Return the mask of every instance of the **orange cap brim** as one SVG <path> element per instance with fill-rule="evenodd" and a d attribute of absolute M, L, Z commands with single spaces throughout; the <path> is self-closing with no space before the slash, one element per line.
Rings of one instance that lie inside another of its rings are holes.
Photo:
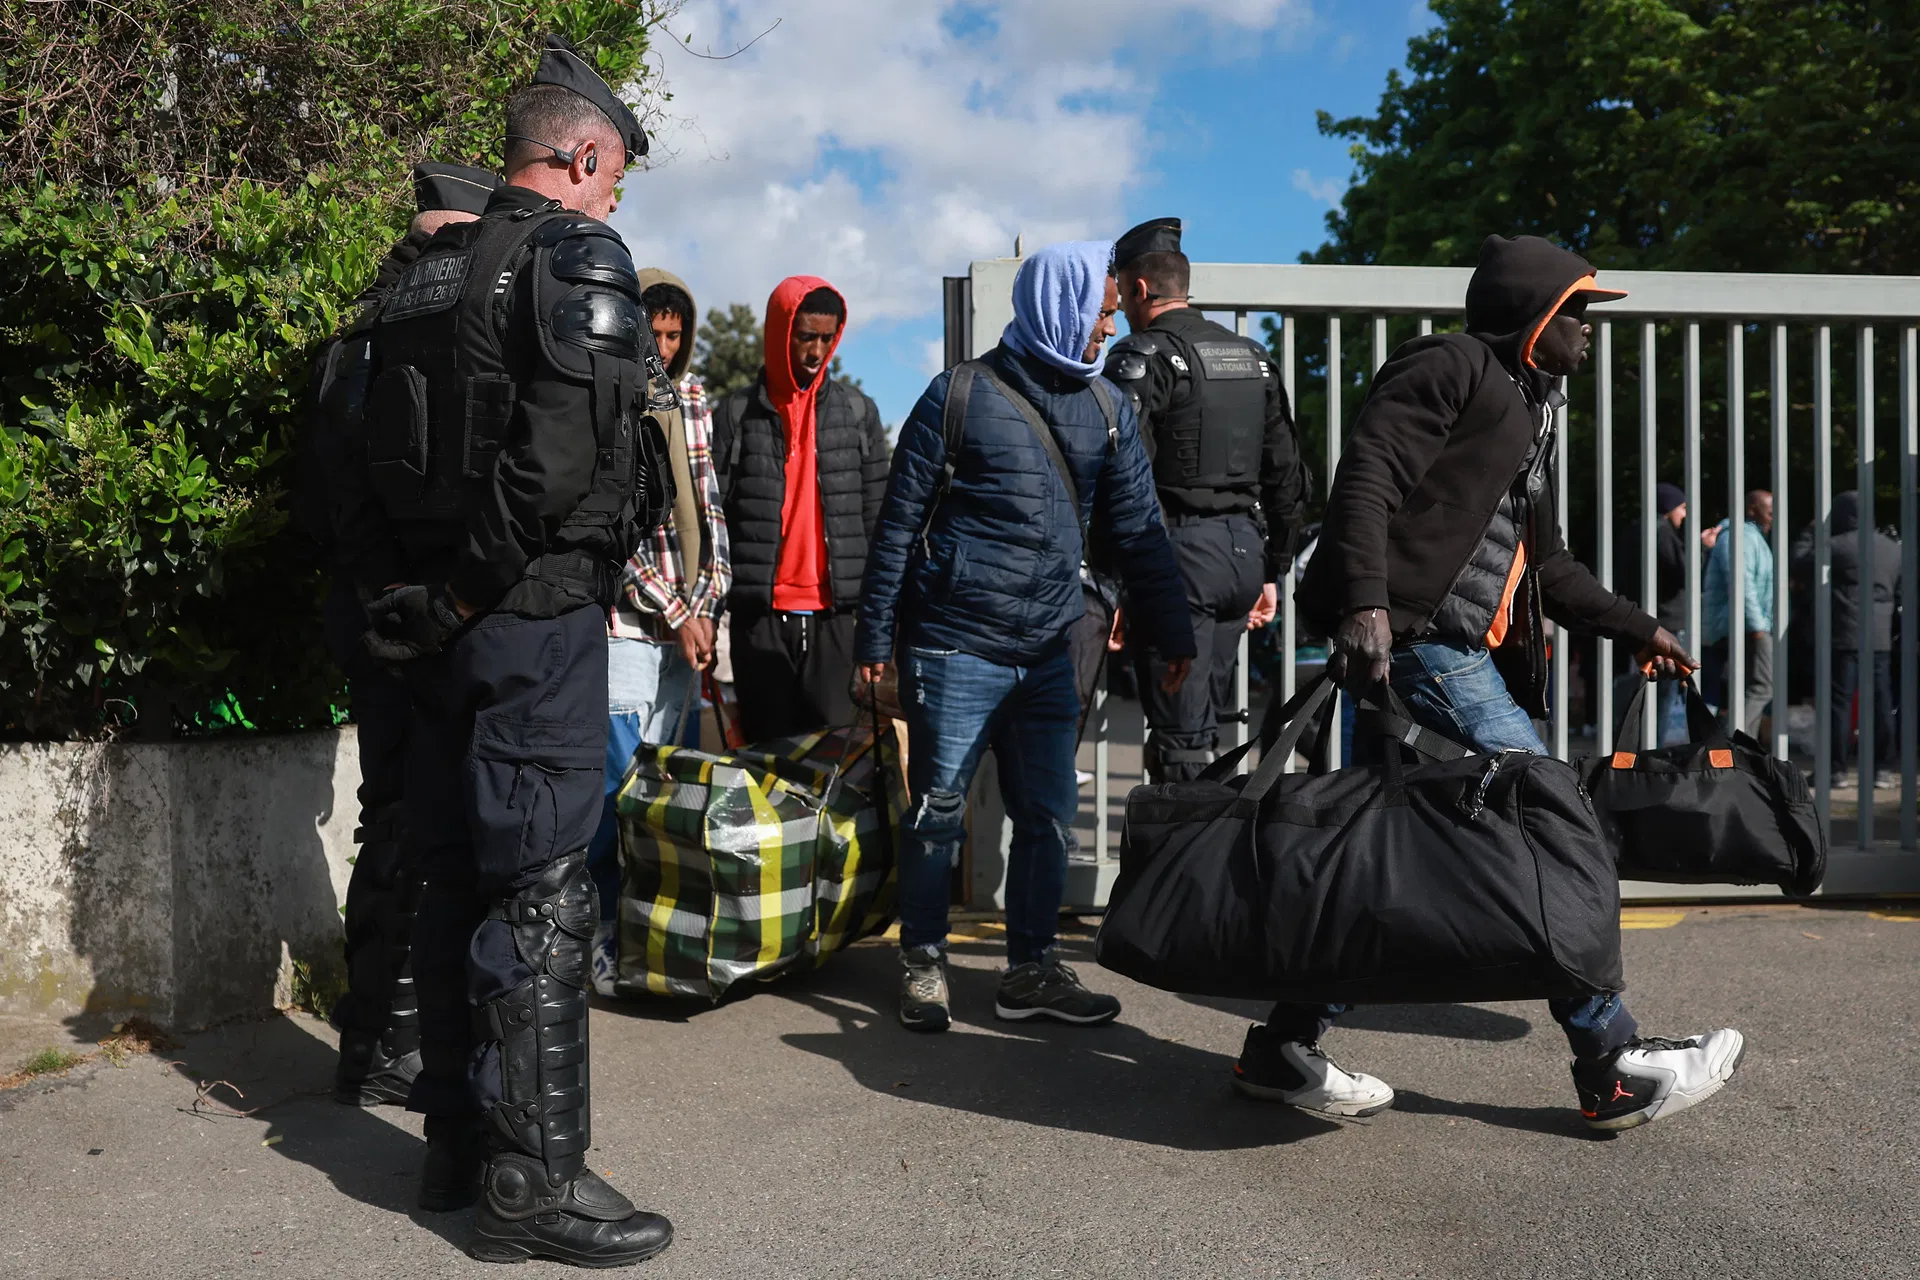
<path fill-rule="evenodd" d="M 1548 322 L 1573 295 L 1579 293 L 1588 295 L 1593 301 L 1600 302 L 1614 301 L 1628 296 L 1625 291 L 1600 288 L 1595 281 L 1595 274 L 1589 273 L 1570 284 L 1543 315 L 1525 340 L 1520 353 L 1522 364 L 1532 367 L 1531 354 L 1539 336 Z"/>

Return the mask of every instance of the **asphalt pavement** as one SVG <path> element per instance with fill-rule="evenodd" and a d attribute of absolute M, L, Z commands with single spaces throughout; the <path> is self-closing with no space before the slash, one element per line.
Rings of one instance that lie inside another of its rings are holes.
<path fill-rule="evenodd" d="M 876 943 L 722 1007 L 600 1005 L 594 1014 L 595 1164 L 635 1200 L 674 1219 L 677 1243 L 633 1273 L 657 1280 L 876 1277 L 1216 1277 L 1865 1278 L 1920 1277 L 1919 1039 L 1914 1018 L 1920 903 L 1865 909 L 1724 906 L 1633 912 L 1626 943 L 1631 1005 L 1649 1033 L 1679 1035 L 1733 1024 L 1748 1034 L 1749 1057 L 1727 1091 L 1694 1111 L 1612 1138 L 1588 1136 L 1575 1113 L 1562 1038 L 1541 1005 L 1379 1007 L 1355 1012 L 1326 1039 L 1333 1056 L 1395 1085 L 1398 1107 L 1371 1120 L 1338 1122 L 1236 1098 L 1226 1074 L 1255 1007 L 1153 992 L 1096 968 L 1079 939 L 1082 976 L 1127 1003 L 1121 1023 L 1100 1029 L 996 1024 L 990 1013 L 999 946 L 989 927 L 955 947 L 955 1031 L 916 1037 L 893 1022 L 894 952 Z M 421 1146 L 416 1116 L 343 1108 L 326 1097 L 334 1053 L 323 1023 L 290 1015 L 222 1028 L 118 1068 L 103 1060 L 0 1093 L 0 1275 L 48 1280 L 130 1277 L 460 1277 L 504 1274 L 463 1254 L 471 1214 L 423 1215 L 412 1209 Z M 534 1263 L 503 1275 L 532 1278 L 571 1272 Z"/>

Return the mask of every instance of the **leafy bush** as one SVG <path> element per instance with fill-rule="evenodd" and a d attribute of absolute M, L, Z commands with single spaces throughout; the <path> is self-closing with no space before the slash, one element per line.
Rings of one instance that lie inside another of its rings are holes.
<path fill-rule="evenodd" d="M 648 33 L 673 7 L 661 0 L 199 0 L 43 1 L 0 7 L 0 672 L 0 735 L 43 738 L 94 735 L 136 722 L 147 737 L 241 723 L 287 729 L 333 724 L 342 681 L 323 653 L 319 613 L 327 582 L 322 553 L 287 522 L 309 352 L 332 331 L 412 212 L 408 168 L 424 158 L 497 165 L 503 98 L 531 73 L 544 31 L 568 32 L 615 85 L 645 81 Z"/>

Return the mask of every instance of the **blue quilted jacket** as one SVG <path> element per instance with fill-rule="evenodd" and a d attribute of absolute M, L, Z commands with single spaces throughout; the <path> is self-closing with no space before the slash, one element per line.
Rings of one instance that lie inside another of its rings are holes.
<path fill-rule="evenodd" d="M 1048 655 L 1085 609 L 1079 572 L 1083 551 L 1080 520 L 1055 469 L 1025 419 L 985 378 L 974 378 L 951 487 L 926 527 L 946 459 L 942 419 L 950 373 L 934 378 L 899 433 L 885 499 L 870 545 L 858 620 L 857 659 L 862 664 L 895 660 L 895 645 L 962 651 L 1004 665 L 1028 665 Z M 1171 549 L 1132 407 L 1116 387 L 1106 387 L 1117 410 L 1117 441 L 1110 453 L 1105 419 L 1089 385 L 1000 345 L 984 358 L 1006 383 L 1031 401 L 1051 427 L 1093 523 L 1126 587 L 1130 629 L 1166 658 L 1195 654 L 1184 585 Z"/>

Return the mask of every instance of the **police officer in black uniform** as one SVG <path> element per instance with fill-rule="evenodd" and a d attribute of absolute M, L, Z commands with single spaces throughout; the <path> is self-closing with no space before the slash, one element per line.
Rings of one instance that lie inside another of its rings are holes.
<path fill-rule="evenodd" d="M 1185 579 L 1199 654 L 1194 675 L 1172 695 L 1162 691 L 1163 662 L 1149 651 L 1136 649 L 1137 680 L 1150 730 L 1145 752 L 1148 775 L 1155 782 L 1191 780 L 1213 759 L 1219 721 L 1229 718 L 1240 636 L 1272 619 L 1277 601 L 1276 580 L 1289 570 L 1303 524 L 1307 482 L 1296 444 L 1290 407 L 1276 367 L 1265 347 L 1208 319 L 1188 305 L 1190 265 L 1180 248 L 1181 222 L 1163 217 L 1130 229 L 1116 244 L 1115 267 L 1131 333 L 1112 347 L 1104 373 L 1133 397 L 1174 547 Z"/>
<path fill-rule="evenodd" d="M 478 221 L 442 229 L 386 295 L 373 328 L 354 557 L 356 582 L 381 594 L 369 604 L 368 652 L 401 669 L 413 702 L 405 778 L 406 834 L 427 879 L 413 939 L 424 1060 L 408 1104 L 428 1117 L 422 1208 L 444 1211 L 481 1199 L 473 1256 L 498 1262 L 544 1257 L 586 1266 L 617 1266 L 658 1253 L 672 1238 L 666 1219 L 637 1209 L 589 1168 L 588 954 L 598 914 L 584 853 L 599 819 L 607 722 L 606 618 L 626 554 L 669 508 L 672 490 L 656 415 L 673 406 L 671 383 L 652 343 L 634 267 L 622 241 L 606 224 L 623 170 L 648 147 L 638 120 L 561 37 L 550 37 L 533 82 L 507 103 L 506 180 Z"/>
<path fill-rule="evenodd" d="M 347 989 L 331 1013 L 341 1037 L 334 1097 L 347 1105 L 404 1104 L 420 1066 L 418 1011 L 409 957 L 420 878 L 403 837 L 402 777 L 410 704 L 404 684 L 390 669 L 370 658 L 360 643 L 368 621 L 350 574 L 341 567 L 324 607 L 324 630 L 330 653 L 347 677 L 360 761 L 358 848 L 344 910 Z M 407 234 L 386 253 L 373 281 L 356 299 L 357 314 L 344 332 L 320 348 L 314 364 L 309 442 L 319 452 L 300 469 L 305 483 L 336 477 L 346 464 L 349 437 L 358 429 L 372 323 L 378 318 L 380 300 L 442 225 L 479 218 L 500 179 L 487 170 L 460 165 L 430 163 L 414 166 L 417 213 Z M 337 480 L 301 497 L 320 509 L 301 521 L 336 547 L 334 499 L 340 489 Z"/>

